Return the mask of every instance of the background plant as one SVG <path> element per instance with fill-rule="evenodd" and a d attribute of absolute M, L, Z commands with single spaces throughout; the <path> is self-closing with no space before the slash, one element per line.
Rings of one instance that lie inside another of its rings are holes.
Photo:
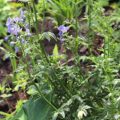
<path fill-rule="evenodd" d="M 73 1 L 63 1 L 53 0 L 49 1 L 39 1 L 43 6 L 37 15 L 37 11 L 39 8 L 39 4 L 37 9 L 33 1 L 29 2 L 26 10 L 30 11 L 25 13 L 26 18 L 26 22 L 24 21 L 23 25 L 19 24 L 22 29 L 19 33 L 19 38 L 11 32 L 12 41 L 14 37 L 17 46 L 18 46 L 21 53 L 20 57 L 16 55 L 15 50 L 7 45 L 6 44 L 6 48 L 10 50 L 9 55 L 13 66 L 17 56 L 20 62 L 13 67 L 13 71 L 14 75 L 13 77 L 15 88 L 13 89 L 24 89 L 30 97 L 27 102 L 23 101 L 18 102 L 18 106 L 13 114 L 0 113 L 6 116 L 6 120 L 50 120 L 79 120 L 83 119 L 88 120 L 119 120 L 120 116 L 120 112 L 119 85 L 119 54 L 116 52 L 119 52 L 119 33 L 118 35 L 119 30 L 118 26 L 119 20 L 119 14 L 117 14 L 115 10 L 111 11 L 109 15 L 106 15 L 105 6 L 108 5 L 108 1 L 100 1 L 98 0 L 94 1 L 92 0 L 83 2 Z M 61 30 L 59 26 L 55 26 L 56 32 L 58 29 L 58 32 L 52 33 L 51 32 L 39 31 L 38 24 L 40 16 L 42 18 L 43 26 L 44 28 L 44 22 L 46 18 L 46 13 L 47 9 L 54 11 L 52 16 L 60 26 L 62 24 L 62 29 L 69 28 L 63 32 L 62 37 L 65 41 L 61 41 L 61 37 L 57 34 Z M 53 40 L 55 44 L 52 50 L 52 54 L 47 53 L 46 48 L 45 50 L 44 42 L 48 42 L 50 44 Z M 29 29 L 32 33 L 32 29 L 35 29 L 30 37 L 26 36 L 25 23 L 27 22 L 30 27 Z M 84 16 L 80 18 L 80 11 L 85 4 Z M 71 23 L 71 21 L 66 24 L 66 19 L 72 20 L 76 22 Z M 60 22 L 57 15 L 61 16 L 62 20 Z M 22 43 L 22 39 L 25 39 L 24 44 Z M 11 52 L 15 56 L 13 57 L 11 56 Z"/>

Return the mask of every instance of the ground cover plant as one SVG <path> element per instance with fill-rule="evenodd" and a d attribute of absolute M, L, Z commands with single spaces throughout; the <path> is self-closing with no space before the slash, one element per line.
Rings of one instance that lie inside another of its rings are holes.
<path fill-rule="evenodd" d="M 119 41 L 120 37 L 120 1 L 98 0 L 42 0 L 36 1 L 32 0 L 26 1 L 22 1 L 18 0 L 17 4 L 21 4 L 17 11 L 18 14 L 14 15 L 9 15 L 3 28 L 8 32 L 3 31 L 3 37 L 1 37 L 0 45 L 0 50 L 4 54 L 2 59 L 10 61 L 10 73 L 0 82 L 0 107 L 5 103 L 6 107 L 3 109 L 0 108 L 0 116 L 1 120 L 120 120 L 120 61 L 120 47 L 119 49 L 120 43 Z"/>

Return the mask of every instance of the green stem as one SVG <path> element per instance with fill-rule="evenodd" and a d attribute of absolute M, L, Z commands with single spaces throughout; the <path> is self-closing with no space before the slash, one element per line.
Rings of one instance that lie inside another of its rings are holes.
<path fill-rule="evenodd" d="M 39 39 L 39 27 L 37 15 L 37 12 L 34 1 L 32 1 L 33 5 L 33 8 L 35 17 L 35 21 L 36 27 L 35 27 L 37 34 L 37 39 Z M 49 60 L 47 56 L 43 46 L 41 41 L 40 43 L 40 48 L 42 52 L 42 53 L 46 59 L 47 62 L 49 62 Z"/>
<path fill-rule="evenodd" d="M 78 54 L 78 37 L 79 31 L 79 27 L 78 23 L 79 25 L 78 18 L 78 17 L 76 13 L 77 13 L 77 7 L 76 3 L 74 3 L 75 5 L 75 13 L 76 11 L 75 15 L 75 19 L 76 23 L 75 21 L 76 34 L 75 46 L 76 50 L 75 53 Z"/>
<path fill-rule="evenodd" d="M 46 53 L 42 44 L 42 42 L 40 42 L 40 48 L 42 52 L 42 53 L 44 56 L 47 62 L 51 67 L 52 70 L 54 74 L 55 79 L 57 79 L 56 73 L 54 71 L 52 67 L 48 57 L 47 57 Z M 37 35 L 38 40 L 39 39 L 39 35 L 37 34 L 39 34 L 38 25 L 37 13 L 35 5 L 33 1 L 32 0 L 33 6 L 33 7 L 35 18 L 36 27 Z M 68 89 L 63 85 L 61 81 L 58 82 L 62 85 L 60 86 L 64 86 L 63 87 L 69 97 L 71 97 L 71 95 Z"/>
<path fill-rule="evenodd" d="M 33 11 L 35 16 L 35 28 L 38 35 L 39 33 L 39 28 L 38 25 L 39 27 L 37 16 L 37 11 L 35 5 L 34 0 L 32 0 L 33 7 Z"/>
<path fill-rule="evenodd" d="M 90 47 L 91 48 L 92 41 L 91 40 L 92 30 L 91 26 L 92 18 L 91 14 L 92 10 L 92 6 L 93 2 L 92 0 L 87 0 L 87 8 L 88 22 L 88 39 Z"/>
<path fill-rule="evenodd" d="M 27 72 L 30 79 L 32 78 L 29 70 L 29 65 L 27 59 L 25 55 L 23 44 L 20 42 L 21 46 L 22 53 L 23 55 L 22 60 L 23 58 L 23 62 L 25 62 L 27 66 L 26 67 Z"/>
<path fill-rule="evenodd" d="M 42 28 L 42 32 L 44 32 L 45 28 L 44 30 L 45 18 L 45 0 L 43 2 L 43 19 Z"/>
<path fill-rule="evenodd" d="M 47 98 L 43 95 L 39 88 L 36 84 L 35 82 L 34 85 L 39 93 L 40 95 L 40 97 L 41 95 L 43 99 L 56 111 L 58 110 Z"/>

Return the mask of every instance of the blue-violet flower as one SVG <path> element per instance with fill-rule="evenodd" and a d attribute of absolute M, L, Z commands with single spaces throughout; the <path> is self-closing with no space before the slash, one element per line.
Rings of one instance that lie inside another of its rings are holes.
<path fill-rule="evenodd" d="M 64 41 L 63 37 L 63 33 L 67 32 L 69 29 L 68 25 L 67 27 L 63 25 L 62 25 L 58 27 L 59 33 L 58 34 L 60 38 L 60 41 Z"/>

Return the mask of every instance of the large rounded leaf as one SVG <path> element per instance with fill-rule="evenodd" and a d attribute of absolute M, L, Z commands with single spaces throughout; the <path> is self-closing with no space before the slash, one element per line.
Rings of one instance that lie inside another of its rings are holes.
<path fill-rule="evenodd" d="M 52 110 L 48 103 L 42 98 L 36 98 L 38 99 L 34 98 L 32 98 L 28 100 L 23 106 L 15 115 L 14 117 L 12 116 L 11 118 L 7 119 L 4 120 L 50 120 L 51 115 L 52 117 L 51 113 L 52 115 Z"/>
<path fill-rule="evenodd" d="M 27 120 L 49 120 L 49 116 L 50 117 L 52 113 L 51 112 L 51 107 L 49 105 L 44 99 L 40 98 L 38 99 L 34 100 L 36 99 L 31 99 L 25 104 L 23 108 L 25 112 L 25 113 L 27 116 Z"/>

